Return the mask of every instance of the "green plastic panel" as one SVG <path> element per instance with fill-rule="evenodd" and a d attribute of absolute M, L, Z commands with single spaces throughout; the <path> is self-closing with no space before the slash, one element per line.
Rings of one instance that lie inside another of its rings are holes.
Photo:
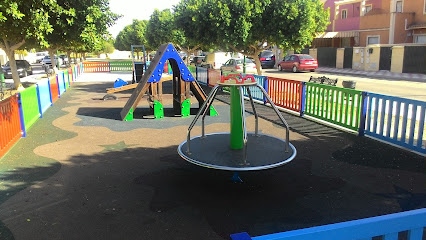
<path fill-rule="evenodd" d="M 123 121 L 132 121 L 133 119 L 133 108 L 131 108 L 129 112 L 126 116 Z"/>
<path fill-rule="evenodd" d="M 182 104 L 181 111 L 181 116 L 184 117 L 189 117 L 190 115 L 190 99 L 186 99 Z"/>
<path fill-rule="evenodd" d="M 162 119 L 164 118 L 164 114 L 163 105 L 158 101 L 154 101 L 154 115 L 155 119 Z"/>
<path fill-rule="evenodd" d="M 212 106 L 210 106 L 210 116 L 218 116 L 219 115 L 215 108 Z"/>
<path fill-rule="evenodd" d="M 306 85 L 306 93 L 305 114 L 309 116 L 315 117 L 328 122 L 356 131 L 358 130 L 360 121 L 361 103 L 362 92 L 357 90 L 343 88 L 307 82 Z"/>
<path fill-rule="evenodd" d="M 24 118 L 25 128 L 27 130 L 38 120 L 40 116 L 38 99 L 37 94 L 37 90 L 36 85 L 32 85 L 24 90 L 24 91 L 20 92 L 21 98 L 22 109 Z"/>

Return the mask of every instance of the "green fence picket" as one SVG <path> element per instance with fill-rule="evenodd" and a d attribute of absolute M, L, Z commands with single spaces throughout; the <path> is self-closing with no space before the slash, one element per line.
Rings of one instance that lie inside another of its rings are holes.
<path fill-rule="evenodd" d="M 331 86 L 307 82 L 306 85 L 306 97 L 305 114 L 349 129 L 356 131 L 358 131 L 361 106 L 361 96 L 362 92 L 357 90 L 342 88 Z"/>
<path fill-rule="evenodd" d="M 110 66 L 110 70 L 111 72 L 118 71 L 132 71 L 132 61 L 113 61 L 109 62 Z"/>
<path fill-rule="evenodd" d="M 27 130 L 38 120 L 40 116 L 38 99 L 37 94 L 37 90 L 36 85 L 32 85 L 24 90 L 24 91 L 20 92 L 22 108 L 25 126 L 26 131 Z"/>

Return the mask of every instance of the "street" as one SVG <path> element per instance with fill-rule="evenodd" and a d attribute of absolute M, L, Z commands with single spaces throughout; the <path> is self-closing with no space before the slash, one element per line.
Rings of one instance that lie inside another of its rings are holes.
<path fill-rule="evenodd" d="M 338 78 L 337 86 L 342 88 L 342 81 L 349 80 L 356 81 L 356 90 L 365 91 L 386 95 L 399 97 L 417 100 L 422 101 L 426 101 L 426 82 L 418 82 L 403 80 L 391 80 L 372 78 L 357 76 L 341 75 L 318 72 L 301 72 L 295 73 L 287 71 L 285 72 L 281 72 L 276 69 L 264 69 L 263 74 L 267 76 L 287 79 L 303 81 L 309 81 L 310 76 L 318 77 L 325 76 L 329 78 L 334 79 Z"/>

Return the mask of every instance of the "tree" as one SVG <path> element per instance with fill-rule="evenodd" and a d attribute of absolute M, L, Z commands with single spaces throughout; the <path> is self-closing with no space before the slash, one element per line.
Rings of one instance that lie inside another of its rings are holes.
<path fill-rule="evenodd" d="M 257 67 L 258 74 L 261 74 L 260 66 L 259 53 L 264 50 L 276 45 L 284 49 L 301 49 L 312 41 L 316 33 L 325 31 L 328 22 L 329 12 L 323 9 L 323 4 L 318 0 L 211 0 L 207 1 L 193 0 L 183 0 L 175 7 L 176 15 L 180 16 L 181 26 L 185 34 L 186 38 L 199 41 L 235 51 L 243 54 L 254 59 Z"/>
<path fill-rule="evenodd" d="M 145 36 L 146 32 L 146 28 L 148 21 L 146 20 L 139 20 L 133 19 L 133 21 L 131 25 L 129 25 L 125 26 L 123 30 L 120 31 L 116 38 L 114 45 L 115 48 L 121 51 L 130 51 L 131 49 L 131 45 L 144 45 L 147 50 L 151 49 L 148 44 L 147 40 Z M 139 58 L 139 53 L 137 50 L 137 58 Z"/>
<path fill-rule="evenodd" d="M 53 31 L 53 29 L 49 22 L 52 13 L 57 13 L 62 11 L 60 6 L 55 1 L 37 0 L 3 0 L 0 4 L 0 47 L 5 51 L 9 61 L 12 73 L 12 77 L 14 82 L 15 88 L 20 90 L 22 87 L 17 70 L 15 59 L 15 51 L 24 46 L 27 41 L 31 39 L 38 42 L 41 46 L 46 47 L 48 46 L 45 36 Z"/>
<path fill-rule="evenodd" d="M 54 29 L 52 33 L 46 36 L 49 46 L 47 49 L 51 58 L 54 59 L 54 55 L 59 49 L 67 52 L 68 56 L 70 56 L 71 51 L 81 47 L 78 45 L 83 45 L 86 51 L 99 51 L 104 47 L 106 39 L 109 39 L 107 28 L 113 24 L 120 16 L 110 11 L 108 0 L 90 0 L 86 1 L 76 0 L 67 0 L 67 1 L 59 3 L 63 10 L 67 10 L 67 14 L 58 14 L 56 17 L 49 20 Z M 52 63 L 55 67 L 54 61 L 52 59 Z"/>
<path fill-rule="evenodd" d="M 165 9 L 161 11 L 155 9 L 151 16 L 149 21 L 147 25 L 146 36 L 149 45 L 154 49 L 156 49 L 160 46 L 165 43 L 171 42 L 180 50 L 185 52 L 188 56 L 196 51 L 201 47 L 206 45 L 196 39 L 190 42 L 190 39 L 186 38 L 184 33 L 180 26 L 181 23 L 178 21 L 182 18 L 177 17 L 177 15 L 172 13 L 170 9 Z"/>

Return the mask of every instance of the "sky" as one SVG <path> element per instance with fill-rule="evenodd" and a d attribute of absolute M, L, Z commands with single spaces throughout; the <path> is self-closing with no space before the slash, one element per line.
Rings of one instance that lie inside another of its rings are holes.
<path fill-rule="evenodd" d="M 110 8 L 112 12 L 123 15 L 120 19 L 115 22 L 117 23 L 108 29 L 112 36 L 115 38 L 118 34 L 126 25 L 130 25 L 133 19 L 144 20 L 148 20 L 154 9 L 162 10 L 168 8 L 172 9 L 180 0 L 109 0 L 110 4 Z"/>

